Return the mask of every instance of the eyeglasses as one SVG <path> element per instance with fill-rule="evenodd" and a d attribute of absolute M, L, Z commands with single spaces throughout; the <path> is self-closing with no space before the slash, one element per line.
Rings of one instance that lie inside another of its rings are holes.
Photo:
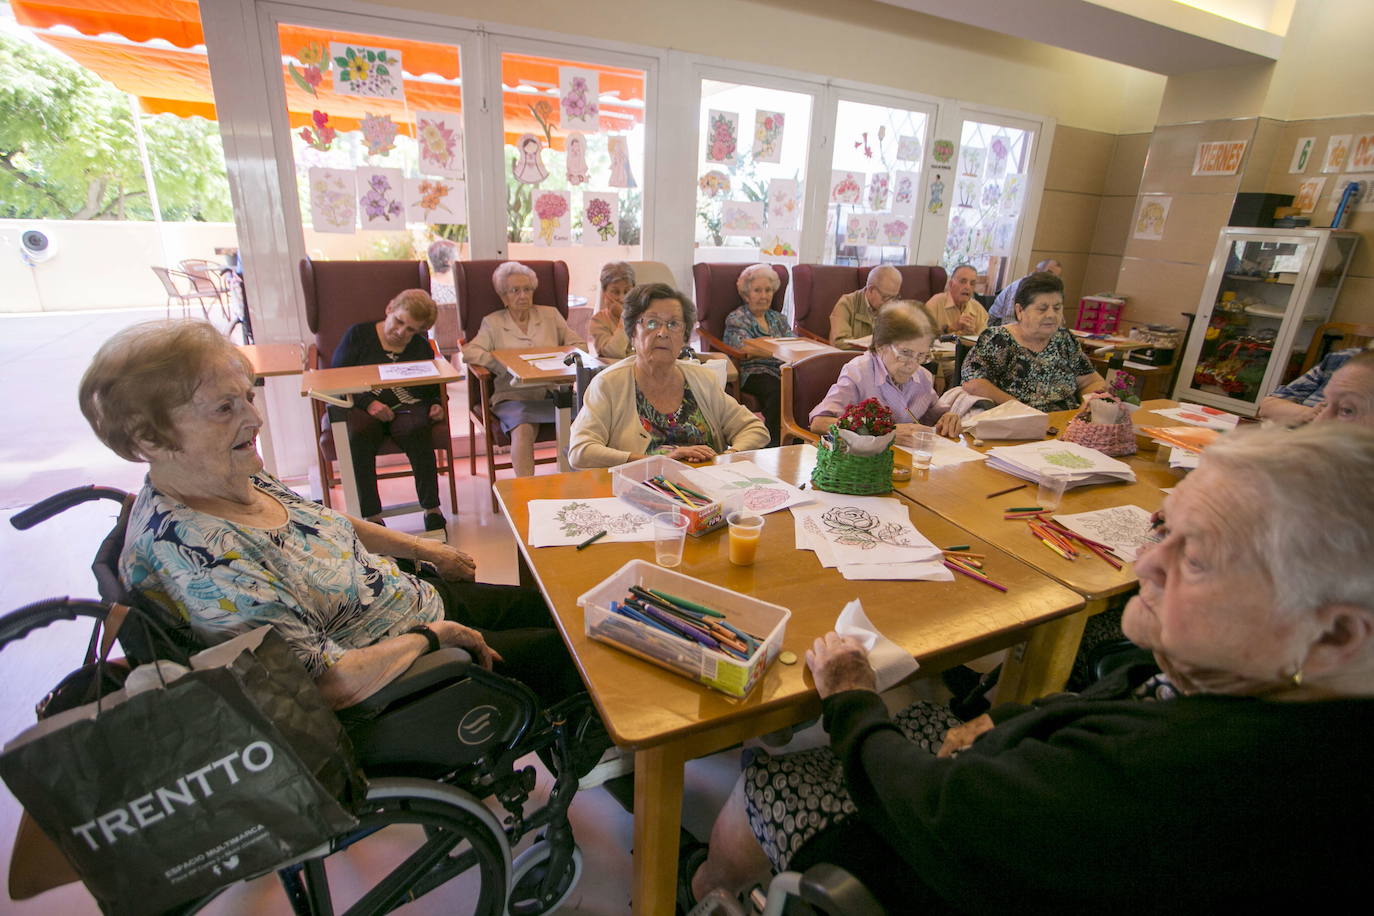
<path fill-rule="evenodd" d="M 931 357 L 931 351 L 917 351 L 906 348 L 900 348 L 893 345 L 889 347 L 891 353 L 897 358 L 905 362 L 927 363 Z"/>
<path fill-rule="evenodd" d="M 505 291 L 506 295 L 516 296 L 527 295 L 532 295 L 535 291 L 534 287 L 509 287 Z"/>
<path fill-rule="evenodd" d="M 656 332 L 661 329 L 667 330 L 670 334 L 680 332 L 684 329 L 684 324 L 681 320 L 675 319 L 662 320 L 657 318 L 649 318 L 644 321 L 643 325 L 646 330 L 651 333 Z"/>
<path fill-rule="evenodd" d="M 900 290 L 890 294 L 882 292 L 878 287 L 869 287 L 878 297 L 882 305 L 897 300 L 900 296 Z"/>

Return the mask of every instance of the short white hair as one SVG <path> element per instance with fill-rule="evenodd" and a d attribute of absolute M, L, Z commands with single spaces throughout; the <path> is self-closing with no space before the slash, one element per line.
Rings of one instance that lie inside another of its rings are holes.
<path fill-rule="evenodd" d="M 1374 430 L 1349 424 L 1319 422 L 1293 431 L 1278 429 L 1239 430 L 1216 441 L 1202 455 L 1201 466 L 1222 471 L 1245 487 L 1245 505 L 1234 508 L 1250 515 L 1246 527 L 1250 543 L 1239 545 L 1269 574 L 1276 607 L 1286 613 L 1307 613 L 1333 604 L 1348 604 L 1374 610 L 1374 524 Z"/>
<path fill-rule="evenodd" d="M 889 275 L 893 276 L 900 282 L 902 278 L 901 273 L 897 268 L 891 265 L 879 265 L 872 268 L 869 272 L 866 278 L 865 289 L 871 288 L 875 288 L 882 278 Z"/>
<path fill-rule="evenodd" d="M 765 276 L 769 279 L 771 288 L 775 293 L 780 286 L 780 281 L 772 265 L 765 263 L 756 263 L 745 268 L 740 274 L 737 280 L 737 289 L 742 297 L 746 291 L 755 276 Z"/>
<path fill-rule="evenodd" d="M 506 291 L 506 283 L 512 274 L 520 274 L 528 277 L 537 289 L 538 283 L 538 277 L 533 269 L 517 261 L 507 261 L 499 265 L 493 273 L 492 278 L 493 285 L 498 293 L 504 295 Z"/>

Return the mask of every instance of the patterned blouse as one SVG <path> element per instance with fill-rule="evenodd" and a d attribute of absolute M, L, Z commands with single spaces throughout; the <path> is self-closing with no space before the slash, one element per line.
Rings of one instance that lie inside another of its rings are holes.
<path fill-rule="evenodd" d="M 792 335 L 792 330 L 783 314 L 770 308 L 763 314 L 764 324 L 760 324 L 747 305 L 741 305 L 727 316 L 723 340 L 726 345 L 737 349 L 742 348 L 745 340 L 768 337 L 788 337 Z M 780 380 L 781 362 L 775 359 L 763 357 L 742 359 L 739 366 L 741 384 L 755 374 L 764 374 Z"/>
<path fill-rule="evenodd" d="M 314 678 L 319 676 L 347 650 L 369 646 L 418 624 L 443 618 L 442 600 L 434 587 L 400 571 L 392 559 L 367 552 L 347 518 L 297 495 L 267 473 L 254 476 L 253 484 L 287 508 L 288 521 L 280 528 L 266 529 L 238 524 L 193 509 L 161 493 L 147 480 L 132 509 L 119 575 L 131 591 L 188 620 L 196 636 L 208 643 L 218 643 L 258 627 L 271 624 L 284 638 Z"/>
<path fill-rule="evenodd" d="M 1006 325 L 985 330 L 963 363 L 961 380 L 984 379 L 1028 406 L 1047 412 L 1076 408 L 1079 403 L 1077 378 L 1095 371 L 1076 339 L 1063 327 L 1056 331 L 1043 351 L 1036 353 L 1020 345 Z"/>
<path fill-rule="evenodd" d="M 709 445 L 718 452 L 722 449 L 712 434 L 710 424 L 699 406 L 689 385 L 685 385 L 681 404 L 677 410 L 670 414 L 664 414 L 654 408 L 642 391 L 636 390 L 636 400 L 637 412 L 645 431 L 650 434 L 649 454 L 664 452 L 676 447 L 690 445 Z"/>

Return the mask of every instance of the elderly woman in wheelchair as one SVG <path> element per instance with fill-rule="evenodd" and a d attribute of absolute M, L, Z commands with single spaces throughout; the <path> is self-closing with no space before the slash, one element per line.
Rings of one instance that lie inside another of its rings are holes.
<path fill-rule="evenodd" d="M 80 407 L 100 439 L 122 457 L 151 465 L 146 483 L 102 548 L 103 562 L 119 576 L 97 574 L 105 600 L 128 600 L 189 631 L 191 644 L 208 645 L 266 624 L 280 632 L 347 726 L 368 777 L 417 776 L 457 783 L 481 797 L 494 795 L 509 812 L 504 829 L 471 794 L 465 812 L 427 820 L 400 790 L 383 782 L 372 829 L 394 822 L 425 823 L 427 837 L 446 836 L 469 851 L 449 854 L 453 868 L 391 875 L 381 899 L 407 899 L 400 885 L 418 883 L 424 892 L 476 863 L 484 883 L 500 885 L 493 910 L 479 904 L 478 912 L 503 912 L 507 890 L 527 903 L 521 911 L 542 912 L 569 890 L 579 868 L 565 812 L 581 776 L 609 744 L 540 595 L 531 589 L 474 583 L 475 561 L 460 550 L 340 514 L 301 498 L 264 471 L 254 445 L 262 420 L 254 406 L 252 374 L 236 349 L 209 324 L 152 322 L 125 329 L 103 345 L 80 383 Z M 531 770 L 514 768 L 516 759 L 536 750 L 558 777 L 548 805 L 533 814 L 523 810 L 535 781 Z M 532 828 L 546 831 L 538 868 L 526 860 L 522 892 L 520 860 L 511 878 L 510 845 Z M 78 501 L 109 494 L 98 490 L 92 495 L 62 494 L 32 510 L 31 524 Z M 316 876 L 308 863 L 295 867 L 293 899 L 317 893 L 301 887 L 327 884 L 322 867 Z M 413 574 L 403 571 L 395 558 L 432 565 Z M 469 653 L 436 652 L 451 646 Z"/>

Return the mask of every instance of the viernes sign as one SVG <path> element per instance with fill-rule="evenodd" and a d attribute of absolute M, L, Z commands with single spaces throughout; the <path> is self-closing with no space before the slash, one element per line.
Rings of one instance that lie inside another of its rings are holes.
<path fill-rule="evenodd" d="M 1243 159 L 1248 141 L 1238 140 L 1234 141 L 1204 142 L 1198 145 L 1192 172 L 1193 176 L 1227 176 L 1236 174 Z"/>

